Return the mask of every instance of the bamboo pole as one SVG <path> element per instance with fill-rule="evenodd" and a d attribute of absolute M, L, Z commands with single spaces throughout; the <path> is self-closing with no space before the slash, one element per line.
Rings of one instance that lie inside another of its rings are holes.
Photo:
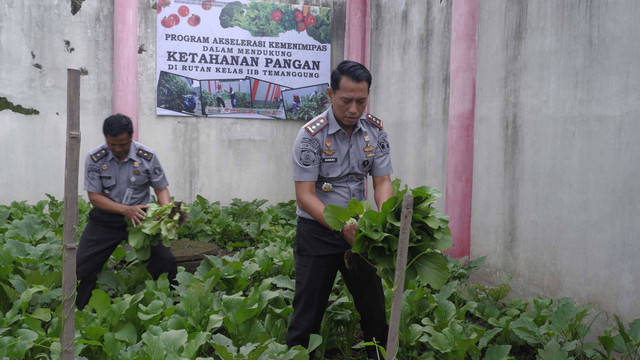
<path fill-rule="evenodd" d="M 65 174 L 64 207 L 63 243 L 62 266 L 63 270 L 62 279 L 62 294 L 63 298 L 62 311 L 61 360 L 74 360 L 75 315 L 76 257 L 78 213 L 78 187 L 80 136 L 79 120 L 80 106 L 79 98 L 80 92 L 80 70 L 67 69 L 67 128 Z"/>
<path fill-rule="evenodd" d="M 402 304 L 402 300 L 404 289 L 405 273 L 408 254 L 408 247 L 414 198 L 412 194 L 405 194 L 403 201 L 401 215 L 401 223 L 399 235 L 399 241 L 396 261 L 396 265 L 394 281 L 394 290 L 390 318 L 389 330 L 386 348 L 386 360 L 394 359 L 398 348 L 398 338 Z"/>

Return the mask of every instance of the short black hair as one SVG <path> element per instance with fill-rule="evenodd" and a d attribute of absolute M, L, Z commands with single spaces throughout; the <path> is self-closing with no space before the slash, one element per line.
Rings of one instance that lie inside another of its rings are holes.
<path fill-rule="evenodd" d="M 344 60 L 332 71 L 331 76 L 331 87 L 333 91 L 339 90 L 339 85 L 341 80 L 344 75 L 349 78 L 355 82 L 359 82 L 366 81 L 368 85 L 368 89 L 370 89 L 372 81 L 372 76 L 368 69 L 363 65 L 357 62 L 349 60 Z"/>
<path fill-rule="evenodd" d="M 126 133 L 131 137 L 133 133 L 133 125 L 131 119 L 127 116 L 123 114 L 118 113 L 110 116 L 105 119 L 103 125 L 103 133 L 105 136 L 114 137 L 118 136 L 124 133 Z"/>

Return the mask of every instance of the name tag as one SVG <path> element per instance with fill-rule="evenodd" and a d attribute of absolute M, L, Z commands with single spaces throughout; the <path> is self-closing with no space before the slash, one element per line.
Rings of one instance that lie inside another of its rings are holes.
<path fill-rule="evenodd" d="M 111 176 L 109 175 L 101 175 L 100 178 L 103 179 L 111 179 Z"/>
<path fill-rule="evenodd" d="M 322 162 L 327 163 L 335 163 L 337 162 L 337 158 L 324 158 L 323 157 Z"/>

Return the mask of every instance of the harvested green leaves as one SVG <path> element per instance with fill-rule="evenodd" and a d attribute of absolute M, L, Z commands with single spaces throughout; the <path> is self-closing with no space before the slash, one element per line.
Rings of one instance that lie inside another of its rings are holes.
<path fill-rule="evenodd" d="M 424 186 L 408 190 L 406 184 L 404 189 L 400 191 L 400 179 L 393 181 L 394 195 L 383 204 L 379 212 L 372 209 L 372 204 L 368 201 L 351 200 L 345 208 L 335 205 L 326 205 L 324 211 L 325 219 L 333 229 L 341 229 L 344 223 L 355 217 L 359 217 L 353 249 L 354 253 L 365 254 L 375 267 L 378 274 L 389 287 L 393 287 L 399 235 L 400 230 L 402 202 L 405 194 L 410 191 L 414 198 L 405 282 L 417 279 L 435 289 L 440 289 L 448 280 L 448 267 L 442 251 L 452 246 L 451 233 L 448 224 L 448 218 L 432 206 L 441 194 L 437 188 Z"/>
<path fill-rule="evenodd" d="M 186 220 L 188 208 L 178 201 L 163 205 L 155 203 L 151 203 L 146 210 L 146 216 L 140 225 L 134 228 L 128 219 L 128 243 L 134 250 L 138 258 L 142 260 L 149 260 L 151 247 L 161 243 L 169 248 L 171 240 L 177 239 L 177 230 Z"/>

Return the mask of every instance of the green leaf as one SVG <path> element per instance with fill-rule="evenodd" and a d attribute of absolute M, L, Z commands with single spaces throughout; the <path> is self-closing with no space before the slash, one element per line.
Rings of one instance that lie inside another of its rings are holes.
<path fill-rule="evenodd" d="M 399 199 L 398 196 L 393 196 L 391 197 L 385 201 L 381 207 L 381 212 L 385 213 L 386 214 L 391 214 L 398 204 Z M 399 223 L 396 225 L 399 226 Z"/>
<path fill-rule="evenodd" d="M 110 330 L 104 327 L 91 325 L 92 326 L 86 326 L 81 329 L 81 332 L 89 339 L 95 340 L 99 340 L 103 335 L 109 331 Z"/>
<path fill-rule="evenodd" d="M 446 284 L 449 272 L 448 267 L 441 253 L 429 252 L 420 255 L 409 265 L 415 270 L 422 281 L 429 284 L 433 288 L 437 290 Z"/>
<path fill-rule="evenodd" d="M 128 232 L 128 241 L 129 245 L 136 249 L 140 249 L 145 245 L 148 235 L 143 232 L 140 228 L 136 228 Z"/>
<path fill-rule="evenodd" d="M 252 318 L 259 314 L 260 310 L 258 307 L 258 304 L 254 304 L 253 306 L 249 307 L 242 308 L 235 311 L 234 315 L 237 325 L 239 325 Z"/>
<path fill-rule="evenodd" d="M 221 327 L 222 325 L 223 327 L 223 321 L 224 317 L 221 315 L 217 314 L 213 314 L 209 316 L 209 318 L 206 329 L 208 331 L 215 331 Z"/>
<path fill-rule="evenodd" d="M 494 336 L 502 331 L 502 329 L 498 328 L 494 328 L 487 331 L 486 331 L 480 339 L 477 345 L 478 349 L 482 349 L 487 346 L 487 345 L 491 340 Z"/>
<path fill-rule="evenodd" d="M 124 341 L 131 346 L 137 342 L 137 332 L 135 326 L 131 323 L 126 323 L 119 330 L 115 332 L 115 338 L 119 340 Z"/>
<path fill-rule="evenodd" d="M 32 317 L 40 320 L 46 322 L 50 321 L 52 317 L 51 314 L 51 310 L 46 308 L 38 308 L 32 313 L 28 315 Z"/>
<path fill-rule="evenodd" d="M 148 331 L 142 334 L 142 338 L 144 345 L 145 352 L 148 354 L 150 359 L 166 359 L 168 354 L 164 347 L 163 341 L 157 336 Z"/>
<path fill-rule="evenodd" d="M 350 219 L 351 218 L 364 214 L 365 210 L 364 205 L 359 201 L 355 199 L 350 199 L 350 200 L 347 205 L 346 209 Z"/>
<path fill-rule="evenodd" d="M 135 249 L 135 251 L 136 257 L 137 257 L 141 260 L 146 260 L 150 258 L 151 251 L 151 247 L 150 246 L 146 246 L 139 249 Z"/>
<path fill-rule="evenodd" d="M 322 343 L 323 341 L 321 336 L 317 334 L 312 334 L 310 335 L 309 344 L 307 348 L 308 351 L 311 352 L 318 348 Z"/>
<path fill-rule="evenodd" d="M 161 341 L 164 345 L 164 348 L 171 353 L 178 353 L 178 352 L 188 340 L 188 333 L 184 328 L 179 330 L 171 330 L 161 333 L 159 337 Z"/>
<path fill-rule="evenodd" d="M 323 214 L 325 219 L 330 226 L 335 230 L 341 230 L 345 222 L 351 218 L 348 213 L 347 209 L 344 208 L 338 205 L 329 204 L 324 207 Z"/>
<path fill-rule="evenodd" d="M 119 353 L 126 348 L 126 344 L 116 338 L 115 334 L 109 332 L 104 334 L 104 338 L 102 341 L 101 347 L 108 356 L 113 359 L 118 358 Z M 92 345 L 91 343 L 86 345 Z"/>
<path fill-rule="evenodd" d="M 614 349 L 615 345 L 614 339 L 610 336 L 602 335 L 603 336 L 598 336 L 598 340 L 608 354 L 610 354 L 613 349 Z"/>
<path fill-rule="evenodd" d="M 217 355 L 221 356 L 223 360 L 234 360 L 235 358 L 234 356 L 237 352 L 237 348 L 233 344 L 232 340 L 225 336 L 221 334 L 214 334 L 209 342 L 212 347 L 217 351 Z"/>
<path fill-rule="evenodd" d="M 513 332 L 519 337 L 531 345 L 535 345 L 540 343 L 540 340 L 538 336 L 539 327 L 530 319 L 527 319 L 521 316 L 520 318 L 512 322 L 510 326 Z"/>
<path fill-rule="evenodd" d="M 435 310 L 433 315 L 436 324 L 441 326 L 445 328 L 454 317 L 456 313 L 456 309 L 455 305 L 451 302 L 447 300 L 442 300 L 438 305 Z"/>
<path fill-rule="evenodd" d="M 207 341 L 211 333 L 205 332 L 198 332 L 189 334 L 189 338 L 188 342 L 184 346 L 184 351 L 180 354 L 182 358 L 193 359 L 200 349 Z"/>
<path fill-rule="evenodd" d="M 552 340 L 545 345 L 543 349 L 538 349 L 538 354 L 540 355 L 540 359 L 545 360 L 562 360 L 567 359 L 568 353 L 562 349 L 560 345 L 554 340 Z"/>
<path fill-rule="evenodd" d="M 104 291 L 99 289 L 92 290 L 92 295 L 89 301 L 89 306 L 96 310 L 97 314 L 100 319 L 104 319 L 108 315 L 111 301 L 110 297 Z"/>
<path fill-rule="evenodd" d="M 455 343 L 455 339 L 453 335 L 450 331 L 445 331 L 449 329 L 446 329 L 442 332 L 438 332 L 432 329 L 430 332 L 432 336 L 428 337 L 428 342 L 431 346 L 439 351 L 444 353 L 451 352 L 454 348 Z"/>
<path fill-rule="evenodd" d="M 157 221 L 152 218 L 148 213 L 147 216 L 145 220 L 144 221 L 143 220 L 141 225 L 138 225 L 144 233 L 151 235 L 155 235 L 156 234 L 160 231 L 161 227 L 161 221 Z"/>
<path fill-rule="evenodd" d="M 412 189 L 411 190 L 411 194 L 412 193 L 414 197 L 421 197 L 429 199 L 432 198 L 437 198 L 442 196 L 442 193 L 436 188 L 434 187 L 422 186 Z"/>
<path fill-rule="evenodd" d="M 511 345 L 493 345 L 489 346 L 486 353 L 485 354 L 484 360 L 503 360 L 508 359 L 508 355 L 511 348 Z"/>
<path fill-rule="evenodd" d="M 35 342 L 38 338 L 38 334 L 35 332 L 31 330 L 27 329 L 18 329 L 17 332 L 20 341 L 27 343 L 31 343 Z"/>
<path fill-rule="evenodd" d="M 425 221 L 426 221 L 427 225 L 433 229 L 437 229 L 441 227 L 441 224 L 439 220 L 434 216 L 428 216 Z"/>
<path fill-rule="evenodd" d="M 629 331 L 627 332 L 630 338 L 636 346 L 636 347 L 640 346 L 640 319 L 636 319 L 630 323 L 629 324 Z"/>
<path fill-rule="evenodd" d="M 445 250 L 450 248 L 453 244 L 450 227 L 446 226 L 446 227 L 434 230 L 434 240 L 433 247 L 440 250 Z"/>

